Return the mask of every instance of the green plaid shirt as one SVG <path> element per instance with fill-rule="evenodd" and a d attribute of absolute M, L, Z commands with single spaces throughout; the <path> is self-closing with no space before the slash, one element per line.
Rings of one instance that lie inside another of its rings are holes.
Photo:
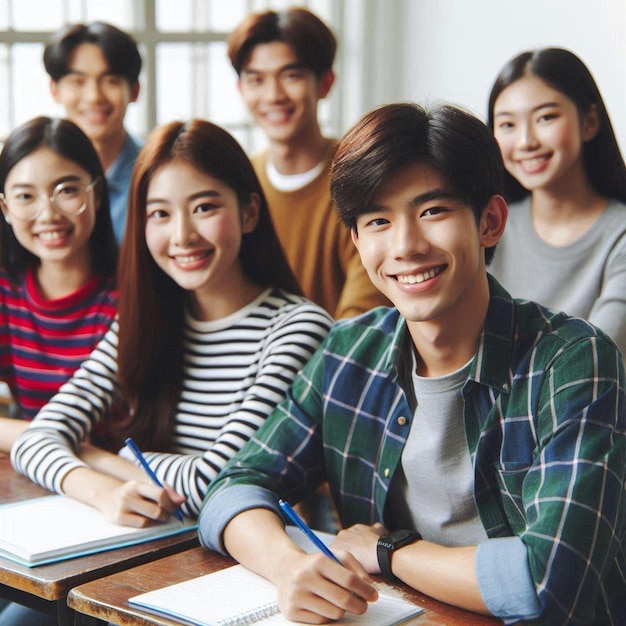
<path fill-rule="evenodd" d="M 626 424 L 622 357 L 612 341 L 586 321 L 550 312 L 532 303 L 515 301 L 490 277 L 491 300 L 478 350 L 463 390 L 465 428 L 475 474 L 475 501 L 488 537 L 518 536 L 524 543 L 541 610 L 541 623 L 552 624 L 591 623 L 624 624 L 626 619 Z M 382 522 L 392 530 L 394 521 L 385 517 L 388 491 L 410 429 L 415 404 L 410 383 L 410 341 L 405 322 L 396 309 L 378 308 L 360 317 L 336 323 L 323 344 L 297 378 L 288 397 L 213 483 L 207 497 L 207 517 L 220 516 L 213 506 L 224 490 L 233 485 L 257 485 L 295 502 L 327 480 L 343 524 Z M 207 545 L 220 546 L 217 537 L 200 537 Z"/>

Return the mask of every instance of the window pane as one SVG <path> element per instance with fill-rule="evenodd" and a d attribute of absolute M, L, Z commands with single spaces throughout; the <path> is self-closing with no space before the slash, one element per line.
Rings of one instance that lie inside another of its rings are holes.
<path fill-rule="evenodd" d="M 232 31 L 237 24 L 247 15 L 248 9 L 248 2 L 245 0 L 208 0 L 209 4 L 209 22 L 207 26 L 217 31 L 228 32 Z"/>
<path fill-rule="evenodd" d="M 240 123 L 245 119 L 246 111 L 237 87 L 237 77 L 227 57 L 225 41 L 208 45 L 208 113 L 211 120 L 218 124 L 227 125 Z"/>
<path fill-rule="evenodd" d="M 11 6 L 12 10 L 13 20 L 12 28 L 19 31 L 36 30 L 54 30 L 60 27 L 63 23 L 63 17 L 62 4 L 60 0 L 20 0 L 19 2 L 13 1 Z"/>
<path fill-rule="evenodd" d="M 133 18 L 133 3 L 127 0 L 86 0 L 86 15 L 83 21 L 102 21 L 109 22 L 124 30 L 132 30 L 135 26 Z M 178 5 L 178 2 L 173 3 Z"/>
<path fill-rule="evenodd" d="M 156 56 L 157 78 L 156 92 L 157 112 L 157 125 L 176 119 L 189 119 L 192 115 L 192 46 L 188 44 L 158 44 Z"/>
<path fill-rule="evenodd" d="M 193 21 L 192 16 L 192 0 L 177 0 L 173 3 L 172 0 L 156 0 L 155 8 L 156 14 L 156 26 L 158 30 L 166 32 L 181 32 L 191 30 Z"/>
<path fill-rule="evenodd" d="M 0 29 L 7 30 L 9 25 L 9 20 L 8 1 L 4 0 L 6 1 L 0 2 Z"/>
<path fill-rule="evenodd" d="M 9 73 L 9 50 L 8 46 L 0 45 L 0 138 L 6 137 L 10 131 L 11 127 L 10 104 Z"/>
<path fill-rule="evenodd" d="M 48 78 L 42 64 L 43 44 L 16 44 L 12 49 L 11 93 L 13 100 L 14 122 L 16 126 L 38 115 L 57 115 L 61 114 L 50 95 L 48 85 Z M 25 81 L 24 77 L 29 77 Z"/>

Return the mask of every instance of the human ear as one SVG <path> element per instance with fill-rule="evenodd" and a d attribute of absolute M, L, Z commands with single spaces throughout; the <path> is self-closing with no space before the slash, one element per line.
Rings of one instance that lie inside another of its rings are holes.
<path fill-rule="evenodd" d="M 10 217 L 8 210 L 6 206 L 3 201 L 0 201 L 0 208 L 7 224 L 11 224 Z"/>
<path fill-rule="evenodd" d="M 52 97 L 56 103 L 60 103 L 58 91 L 58 82 L 55 81 L 51 79 L 49 83 L 49 87 Z"/>
<path fill-rule="evenodd" d="M 318 81 L 318 95 L 321 100 L 327 97 L 334 83 L 335 79 L 335 75 L 332 70 L 328 70 L 328 71 L 321 75 Z"/>
<path fill-rule="evenodd" d="M 137 101 L 140 91 L 140 85 L 138 81 L 130 86 L 131 87 L 130 102 L 134 103 L 135 102 Z"/>
<path fill-rule="evenodd" d="M 506 202 L 502 196 L 498 195 L 493 195 L 483 210 L 480 221 L 479 228 L 480 243 L 481 247 L 488 248 L 495 246 L 500 239 L 504 231 L 508 216 L 508 207 Z"/>
<path fill-rule="evenodd" d="M 359 239 L 357 230 L 356 226 L 352 228 L 351 227 L 350 233 L 351 231 L 351 237 L 354 244 L 358 251 L 359 247 Z"/>
<path fill-rule="evenodd" d="M 581 126 L 582 142 L 588 142 L 595 138 L 600 129 L 600 123 L 597 104 L 593 103 L 590 107 L 587 113 L 582 117 Z"/>
<path fill-rule="evenodd" d="M 259 221 L 260 203 L 260 199 L 258 194 L 252 193 L 248 202 L 241 210 L 241 215 L 242 233 L 245 234 L 252 232 L 256 227 Z"/>

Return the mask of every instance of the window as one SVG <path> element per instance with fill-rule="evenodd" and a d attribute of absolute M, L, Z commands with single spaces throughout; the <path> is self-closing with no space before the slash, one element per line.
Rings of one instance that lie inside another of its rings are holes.
<path fill-rule="evenodd" d="M 50 34 L 66 23 L 75 22 L 107 21 L 130 33 L 138 42 L 143 60 L 139 101 L 128 108 L 126 124 L 131 133 L 143 138 L 156 125 L 173 119 L 206 118 L 229 129 L 249 152 L 263 146 L 263 136 L 253 125 L 236 90 L 236 77 L 226 55 L 226 42 L 229 32 L 247 13 L 269 8 L 280 9 L 292 4 L 308 7 L 323 19 L 340 39 L 340 4 L 331 0 L 302 0 L 295 2 L 264 0 L 3 0 L 0 4 L 0 140 L 19 124 L 37 115 L 63 115 L 63 111 L 51 98 L 42 59 L 44 44 Z M 335 88 L 328 100 L 321 103 L 320 117 L 325 133 L 336 135 L 341 129 L 339 88 Z"/>

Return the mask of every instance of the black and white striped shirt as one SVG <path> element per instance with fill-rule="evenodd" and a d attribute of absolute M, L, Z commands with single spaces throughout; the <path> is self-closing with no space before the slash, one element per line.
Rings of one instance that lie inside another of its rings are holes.
<path fill-rule="evenodd" d="M 172 453 L 146 452 L 146 458 L 159 478 L 187 496 L 183 510 L 186 514 L 197 515 L 209 484 L 225 464 L 263 423 L 276 404 L 282 400 L 295 375 L 309 359 L 329 330 L 332 320 L 321 308 L 304 298 L 269 288 L 250 304 L 225 318 L 209 322 L 195 320 L 188 314 L 185 321 L 184 374 L 175 420 Z M 84 466 L 74 452 L 99 422 L 105 419 L 114 399 L 119 396 L 117 366 L 118 324 L 115 322 L 90 357 L 40 412 L 12 449 L 12 462 L 17 470 L 48 489 L 59 492 L 65 476 L 76 467 Z"/>

